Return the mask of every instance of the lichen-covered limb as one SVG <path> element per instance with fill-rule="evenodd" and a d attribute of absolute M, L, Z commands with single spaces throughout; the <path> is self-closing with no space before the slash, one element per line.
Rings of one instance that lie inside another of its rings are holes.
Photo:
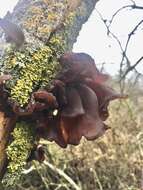
<path fill-rule="evenodd" d="M 7 170 L 2 182 L 7 186 L 13 186 L 20 178 L 21 173 L 25 165 L 26 165 L 27 157 L 32 149 L 33 148 L 34 138 L 33 130 L 31 124 L 27 124 L 26 122 L 18 122 L 15 127 L 13 131 L 11 137 L 12 135 L 13 140 L 7 148 L 6 153 L 7 151 L 8 163 Z"/>
<path fill-rule="evenodd" d="M 76 40 L 82 25 L 86 22 L 90 15 L 95 5 L 98 0 L 35 0 L 20 0 L 13 12 L 9 18 L 11 20 L 15 23 L 20 25 L 24 32 L 26 41 L 21 49 L 17 50 L 12 47 L 2 50 L 2 56 L 0 66 L 0 74 L 7 73 L 12 76 L 12 80 L 6 83 L 7 90 L 9 91 L 9 99 L 17 104 L 23 108 L 27 105 L 30 99 L 33 92 L 38 89 L 47 86 L 50 90 L 51 82 L 57 73 L 60 69 L 58 62 L 58 59 L 64 52 L 72 50 L 73 45 Z M 9 141 L 8 137 L 10 133 L 5 124 L 8 119 L 2 116 L 1 127 L 2 131 L 0 135 L 3 141 L 0 145 L 0 175 L 4 167 L 5 161 L 5 148 Z"/>

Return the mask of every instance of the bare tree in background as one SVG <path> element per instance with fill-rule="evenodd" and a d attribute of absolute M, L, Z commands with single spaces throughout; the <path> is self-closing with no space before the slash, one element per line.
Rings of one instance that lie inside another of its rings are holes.
<path fill-rule="evenodd" d="M 134 82 L 134 84 L 139 80 L 137 79 L 142 78 L 142 73 L 139 72 L 136 68 L 138 65 L 143 63 L 143 56 L 139 57 L 134 63 L 130 60 L 128 50 L 128 48 L 130 44 L 132 39 L 136 37 L 136 34 L 138 30 L 142 28 L 143 24 L 143 20 L 141 19 L 132 29 L 128 34 L 125 44 L 123 44 L 123 43 L 117 35 L 112 31 L 112 27 L 113 23 L 117 16 L 121 17 L 118 15 L 124 12 L 122 11 L 132 11 L 136 10 L 141 12 L 142 11 L 143 13 L 143 7 L 137 4 L 136 3 L 135 1 L 131 0 L 131 3 L 127 5 L 121 7 L 117 10 L 115 12 L 112 16 L 110 20 L 108 20 L 102 16 L 102 14 L 97 10 L 95 11 L 97 11 L 107 30 L 107 35 L 111 37 L 116 41 L 118 46 L 119 46 L 122 56 L 122 57 L 119 64 L 120 64 L 119 77 L 120 86 L 122 91 L 124 90 L 125 80 L 130 73 L 133 72 L 133 73 L 130 78 L 130 79 L 132 78 Z M 130 18 L 130 22 L 131 20 L 133 18 Z"/>

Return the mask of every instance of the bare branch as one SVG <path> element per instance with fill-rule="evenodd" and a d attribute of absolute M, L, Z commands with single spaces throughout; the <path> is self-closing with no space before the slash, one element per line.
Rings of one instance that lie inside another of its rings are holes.
<path fill-rule="evenodd" d="M 127 5 L 125 6 L 124 6 L 117 10 L 112 16 L 111 20 L 110 21 L 110 25 L 111 25 L 114 19 L 118 13 L 127 8 L 132 8 L 133 5 Z"/>
<path fill-rule="evenodd" d="M 128 35 L 128 37 L 125 47 L 124 52 L 126 55 L 127 48 L 129 44 L 129 42 L 131 39 L 131 38 L 135 33 L 139 27 L 143 22 L 143 20 L 141 20 L 134 28 Z"/>
<path fill-rule="evenodd" d="M 122 59 L 120 63 L 120 71 L 121 75 L 122 73 L 123 62 L 125 58 L 126 60 L 126 62 L 129 67 L 130 65 L 130 61 L 127 55 L 126 54 L 126 53 L 123 47 L 122 46 L 121 42 L 117 36 L 111 31 L 108 24 L 107 25 L 107 20 L 104 19 L 100 12 L 96 9 L 96 10 L 104 24 L 107 30 L 107 35 L 111 35 L 111 37 L 115 39 L 120 49 L 123 56 L 122 55 Z"/>
<path fill-rule="evenodd" d="M 123 76 L 122 76 L 120 80 L 124 79 L 128 73 L 132 71 L 134 68 L 135 70 L 135 68 L 143 59 L 143 55 L 142 57 L 138 59 L 136 63 L 128 68 L 125 72 Z"/>
<path fill-rule="evenodd" d="M 135 9 L 139 10 L 143 10 L 143 7 L 141 6 L 137 6 L 134 2 L 133 5 L 127 5 L 120 8 L 113 14 L 111 20 L 109 21 L 110 23 L 109 27 L 110 27 L 114 19 L 117 15 L 118 13 L 125 9 L 130 8 L 130 10 Z"/>
<path fill-rule="evenodd" d="M 109 35 L 113 38 L 115 39 L 118 44 L 122 54 L 122 57 L 120 63 L 120 77 L 121 75 L 120 83 L 121 81 L 121 80 L 125 79 L 126 75 L 131 71 L 142 61 L 143 57 L 142 57 L 138 60 L 137 61 L 134 65 L 131 65 L 131 63 L 127 55 L 127 50 L 130 42 L 133 36 L 140 26 L 142 25 L 143 21 L 142 19 L 133 29 L 128 35 L 128 36 L 124 49 L 121 42 L 117 36 L 110 30 L 110 27 L 113 20 L 118 13 L 122 10 L 126 8 L 139 9 L 143 9 L 143 7 L 139 6 L 136 5 L 134 1 L 132 1 L 133 5 L 128 5 L 124 6 L 116 11 L 112 17 L 112 18 L 109 22 L 110 24 L 108 24 L 106 19 L 104 19 L 100 12 L 96 9 L 97 12 L 104 24 L 107 30 L 107 35 Z M 123 71 L 124 61 L 126 64 L 127 68 L 125 72 Z"/>

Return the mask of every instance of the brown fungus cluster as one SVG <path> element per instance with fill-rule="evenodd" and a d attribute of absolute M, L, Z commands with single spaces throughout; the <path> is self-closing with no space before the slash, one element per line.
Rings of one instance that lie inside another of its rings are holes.
<path fill-rule="evenodd" d="M 25 108 L 21 108 L 16 102 L 14 102 L 8 98 L 6 103 L 12 108 L 12 112 L 17 115 L 17 118 L 34 120 L 35 124 L 38 138 L 43 138 L 50 141 L 54 141 L 63 148 L 67 147 L 68 144 L 77 145 L 79 144 L 82 137 L 84 137 L 88 140 L 93 140 L 99 137 L 104 134 L 108 127 L 104 122 L 108 116 L 108 105 L 110 101 L 118 98 L 122 98 L 126 97 L 115 92 L 112 88 L 108 87 L 105 83 L 109 77 L 109 76 L 100 72 L 97 68 L 94 61 L 88 54 L 82 53 L 76 53 L 70 52 L 65 54 L 59 58 L 59 62 L 62 68 L 53 81 L 52 85 L 50 90 L 44 89 L 33 92 L 31 96 L 29 103 Z M 34 159 L 43 157 L 41 152 L 42 148 L 36 148 L 32 151 L 39 156 L 34 156 Z M 1 81 L 10 79 L 10 75 L 6 75 L 1 77 Z"/>
<path fill-rule="evenodd" d="M 51 141 L 55 141 L 59 145 L 65 148 L 69 144 L 78 145 L 83 135 L 87 140 L 93 140 L 103 135 L 108 128 L 104 123 L 108 116 L 108 108 L 109 101 L 117 98 L 121 98 L 125 97 L 119 94 L 105 84 L 105 82 L 110 76 L 100 73 L 96 67 L 94 60 L 88 55 L 84 53 L 75 53 L 69 52 L 60 57 L 59 62 L 61 64 L 62 70 L 58 74 L 53 84 L 51 91 L 56 98 L 58 105 L 57 110 L 49 118 L 49 115 L 44 117 L 44 115 L 39 119 L 39 123 L 38 130 L 40 135 L 44 138 Z"/>

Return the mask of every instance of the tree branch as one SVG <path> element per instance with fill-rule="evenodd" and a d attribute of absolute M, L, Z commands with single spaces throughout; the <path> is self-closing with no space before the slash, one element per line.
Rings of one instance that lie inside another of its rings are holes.
<path fill-rule="evenodd" d="M 32 108 L 27 108 L 26 106 L 33 103 L 32 95 L 35 90 L 46 87 L 46 88 L 50 89 L 52 85 L 52 82 L 57 73 L 60 69 L 58 58 L 67 51 L 71 51 L 83 24 L 86 22 L 94 8 L 95 5 L 98 0 L 77 0 L 79 1 L 71 0 L 62 0 L 60 1 L 56 0 L 52 1 L 44 0 L 20 0 L 16 6 L 13 13 L 10 16 L 9 20 L 18 25 L 21 26 L 25 36 L 25 41 L 23 45 L 20 49 L 16 49 L 11 45 L 6 49 L 2 49 L 3 54 L 1 59 L 0 74 L 9 73 L 12 77 L 12 79 L 6 82 L 5 87 L 9 96 L 7 101 L 11 106 L 12 111 L 16 114 L 19 114 L 17 120 L 23 121 L 24 120 L 28 125 L 31 121 L 22 117 L 22 113 L 28 114 Z M 1 134 L 1 139 L 6 139 L 0 145 L 0 175 L 4 169 L 5 171 L 6 151 L 6 147 L 9 141 L 11 130 L 7 130 L 7 127 L 5 127 L 5 123 L 7 123 L 7 118 L 5 118 L 5 112 L 0 119 L 5 122 L 1 122 L 3 131 Z M 4 137 L 6 133 L 7 137 Z"/>

